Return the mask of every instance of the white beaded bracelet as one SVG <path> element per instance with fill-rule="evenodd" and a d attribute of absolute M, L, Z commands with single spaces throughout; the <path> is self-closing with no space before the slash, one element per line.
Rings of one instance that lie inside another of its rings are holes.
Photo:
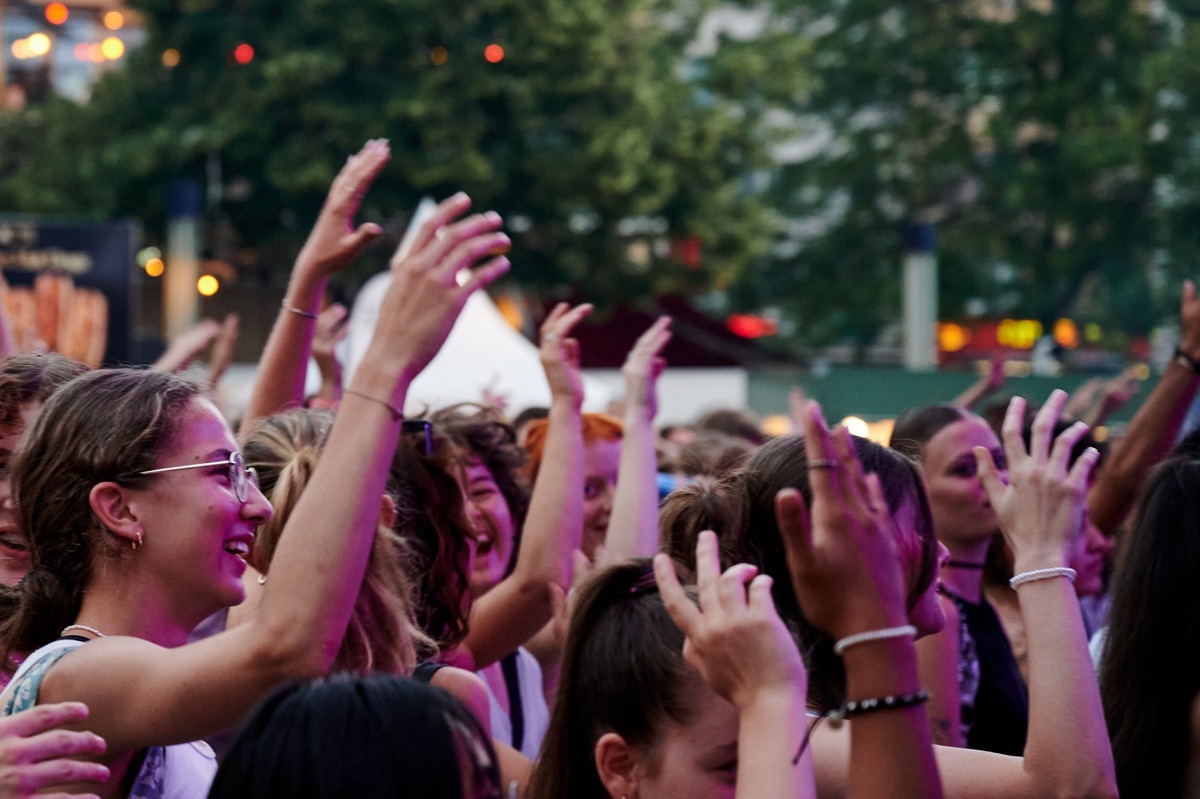
<path fill-rule="evenodd" d="M 911 624 L 897 627 L 868 631 L 851 635 L 837 641 L 834 645 L 834 650 L 837 655 L 842 655 L 846 648 L 859 644 L 875 641 L 909 637 L 915 637 L 917 630 Z"/>
<path fill-rule="evenodd" d="M 1076 579 L 1077 571 L 1068 567 L 1053 567 L 1033 570 L 1015 575 L 1009 581 L 1010 588 L 1015 589 L 1025 583 L 1059 577 L 1065 577 L 1073 583 Z"/>

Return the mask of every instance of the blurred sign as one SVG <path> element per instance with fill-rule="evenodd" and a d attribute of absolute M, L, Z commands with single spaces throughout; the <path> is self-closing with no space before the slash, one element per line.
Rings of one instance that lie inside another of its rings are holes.
<path fill-rule="evenodd" d="M 27 217 L 0 215 L 0 266 L 17 299 L 9 302 L 9 313 L 25 313 L 22 289 L 32 290 L 34 323 L 38 338 L 57 351 L 82 360 L 97 360 L 100 352 L 104 363 L 127 363 L 131 361 L 132 279 L 140 230 L 136 222 L 98 223 L 61 222 Z M 15 328 L 29 329 L 23 319 L 11 319 Z"/>

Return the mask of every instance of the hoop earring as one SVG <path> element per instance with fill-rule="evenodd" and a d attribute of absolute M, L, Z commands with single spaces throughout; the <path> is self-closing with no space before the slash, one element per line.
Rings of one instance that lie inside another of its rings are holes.
<path fill-rule="evenodd" d="M 143 543 L 143 534 L 141 530 L 134 531 L 137 536 L 137 540 L 131 544 L 132 550 L 136 551 L 140 549 Z"/>

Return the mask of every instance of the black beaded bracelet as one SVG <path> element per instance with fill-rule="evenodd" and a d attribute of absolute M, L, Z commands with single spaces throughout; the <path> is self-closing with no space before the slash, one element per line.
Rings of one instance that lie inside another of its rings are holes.
<path fill-rule="evenodd" d="M 1197 374 L 1200 374 L 1200 362 L 1184 351 L 1178 346 L 1176 346 L 1173 355 L 1173 360 Z"/>
<path fill-rule="evenodd" d="M 836 710 L 830 714 L 830 721 L 832 726 L 837 727 L 844 719 L 877 711 L 909 708 L 925 703 L 930 697 L 928 691 L 921 691 L 897 695 L 888 695 L 855 701 L 847 700 Z"/>

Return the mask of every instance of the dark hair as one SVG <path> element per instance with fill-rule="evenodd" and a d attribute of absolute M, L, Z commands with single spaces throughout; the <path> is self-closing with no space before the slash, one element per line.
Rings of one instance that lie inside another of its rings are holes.
<path fill-rule="evenodd" d="M 664 723 L 687 724 L 694 710 L 690 697 L 700 677 L 682 659 L 684 636 L 670 618 L 657 591 L 650 560 L 639 559 L 609 567 L 588 580 L 580 590 L 571 617 L 564 650 L 560 686 L 527 798 L 532 799 L 609 799 L 595 767 L 594 750 L 599 738 L 610 731 L 618 734 L 630 745 L 648 751 L 658 742 Z"/>
<path fill-rule="evenodd" d="M 22 406 L 34 402 L 45 402 L 53 392 L 66 383 L 88 371 L 89 367 L 55 353 L 41 354 L 25 354 L 12 356 L 0 362 L 0 424 L 12 424 L 18 416 Z"/>
<path fill-rule="evenodd" d="M 91 371 L 69 382 L 50 397 L 15 458 L 13 484 L 19 523 L 29 542 L 32 568 L 18 587 L 0 590 L 0 662 L 6 662 L 10 653 L 32 651 L 57 637 L 61 628 L 75 620 L 97 559 L 121 556 L 128 548 L 118 546 L 90 509 L 89 494 L 94 485 L 109 480 L 131 488 L 147 485 L 154 477 L 138 474 L 154 467 L 156 458 L 171 445 L 187 404 L 204 393 L 196 383 L 173 374 L 153 371 L 118 369 Z"/>
<path fill-rule="evenodd" d="M 697 433 L 706 432 L 715 432 L 743 439 L 755 446 L 765 443 L 769 438 L 762 430 L 759 420 L 749 411 L 729 408 L 723 408 L 710 411 L 701 416 L 694 426 Z"/>
<path fill-rule="evenodd" d="M 457 458 L 479 458 L 491 474 L 507 505 L 515 527 L 515 537 L 512 550 L 513 563 L 508 564 L 511 571 L 519 548 L 520 538 L 529 506 L 530 494 L 528 486 L 522 478 L 522 470 L 527 460 L 526 452 L 518 443 L 515 429 L 494 409 L 467 403 L 453 406 L 435 412 L 431 418 L 436 432 L 459 450 Z"/>
<path fill-rule="evenodd" d="M 413 442 L 403 441 L 397 448 L 391 466 L 391 483 L 397 507 L 395 528 L 411 553 L 414 611 L 418 626 L 445 651 L 461 643 L 468 633 L 469 564 L 474 533 L 466 516 L 461 490 L 452 470 L 456 468 L 457 448 L 435 424 L 431 450 L 427 453 Z"/>
<path fill-rule="evenodd" d="M 743 491 L 737 481 L 720 481 L 707 477 L 702 477 L 690 484 L 675 490 L 665 498 L 660 506 L 659 518 L 660 548 L 678 564 L 690 567 L 694 564 L 696 546 L 700 532 L 710 530 L 717 534 L 722 570 L 726 569 L 737 563 L 745 548 L 744 541 L 747 510 Z"/>
<path fill-rule="evenodd" d="M 1154 470 L 1145 487 L 1123 557 L 1114 576 L 1107 639 L 1099 668 L 1099 683 L 1116 766 L 1118 785 L 1122 796 L 1181 796 L 1189 752 L 1191 705 L 1200 690 L 1200 585 L 1196 578 L 1200 568 L 1200 461 L 1176 458 L 1165 461 Z"/>
<path fill-rule="evenodd" d="M 500 798 L 500 778 L 493 746 L 476 719 L 448 693 L 412 680 L 385 675 L 365 676 L 341 675 L 280 689 L 267 699 L 245 722 L 216 775 L 209 795 L 210 799 L 246 799 L 272 796 L 319 799 L 347 797 L 419 797 L 433 799 L 463 799 L 465 767 L 473 772 L 473 784 L 491 786 L 486 796 Z"/>
<path fill-rule="evenodd" d="M 742 483 L 747 508 L 744 549 L 738 559 L 758 566 L 760 571 L 774 578 L 772 595 L 781 618 L 798 630 L 799 644 L 809 670 L 809 701 L 817 710 L 826 711 L 839 705 L 845 699 L 845 673 L 840 658 L 834 654 L 830 637 L 807 622 L 802 613 L 793 588 L 784 546 L 775 515 L 775 498 L 780 490 L 790 487 L 799 490 L 806 503 L 811 503 L 812 495 L 808 480 L 808 465 L 802 436 L 790 435 L 767 442 L 747 463 L 745 469 L 731 478 Z M 932 515 L 917 466 L 912 460 L 893 450 L 863 438 L 853 437 L 854 446 L 865 472 L 878 474 L 890 512 L 895 515 L 907 501 L 915 503 L 916 531 L 922 542 L 922 557 L 918 578 L 909 596 L 910 610 L 936 578 L 937 542 L 933 532 Z"/>
<path fill-rule="evenodd" d="M 922 461 L 923 446 L 943 429 L 959 421 L 970 418 L 974 415 L 960 406 L 948 404 L 928 406 L 907 411 L 896 421 L 889 442 L 891 448 L 918 462 Z"/>

